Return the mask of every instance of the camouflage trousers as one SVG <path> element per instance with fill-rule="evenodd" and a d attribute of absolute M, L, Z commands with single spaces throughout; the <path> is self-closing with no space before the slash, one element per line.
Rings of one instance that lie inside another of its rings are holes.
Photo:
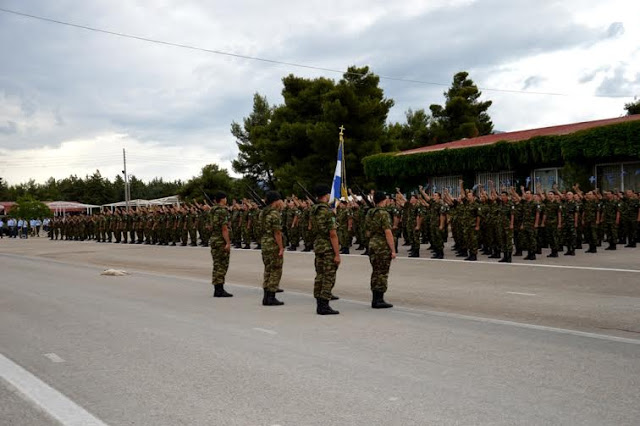
<path fill-rule="evenodd" d="M 275 292 L 278 290 L 280 281 L 282 276 L 283 264 L 283 257 L 278 256 L 279 250 L 277 246 L 273 249 L 265 249 L 263 245 L 262 253 L 262 257 L 264 268 L 263 288 L 271 292 Z"/>
<path fill-rule="evenodd" d="M 537 229 L 532 226 L 525 226 L 520 232 L 522 240 L 522 248 L 532 253 L 535 253 L 537 249 Z"/>
<path fill-rule="evenodd" d="M 555 251 L 559 251 L 561 248 L 560 231 L 558 228 L 558 222 L 550 222 L 546 225 L 547 241 L 550 248 Z"/>
<path fill-rule="evenodd" d="M 370 244 L 369 249 L 369 260 L 372 267 L 372 271 L 370 285 L 372 291 L 378 291 L 383 293 L 387 291 L 388 279 L 391 262 L 391 253 L 385 240 L 384 242 L 379 244 Z"/>
<path fill-rule="evenodd" d="M 564 224 L 562 232 L 563 235 L 564 245 L 566 245 L 568 251 L 572 251 L 576 248 L 577 240 L 577 234 L 574 222 L 570 221 Z"/>
<path fill-rule="evenodd" d="M 443 250 L 444 246 L 444 242 L 443 235 L 445 231 L 446 230 L 441 230 L 440 231 L 439 226 L 432 226 L 430 234 L 431 236 L 431 246 L 436 250 Z"/>
<path fill-rule="evenodd" d="M 211 253 L 213 265 L 212 272 L 212 284 L 217 285 L 224 284 L 227 271 L 229 266 L 230 252 L 227 252 L 224 248 L 224 243 L 220 244 L 211 245 Z"/>
<path fill-rule="evenodd" d="M 502 227 L 500 235 L 500 250 L 504 253 L 511 254 L 513 249 L 514 231 L 508 227 Z"/>
<path fill-rule="evenodd" d="M 314 282 L 314 297 L 326 300 L 330 300 L 331 298 L 332 290 L 335 284 L 336 275 L 338 267 L 334 261 L 334 253 L 331 251 L 321 253 L 315 252 L 315 264 L 316 276 Z"/>
<path fill-rule="evenodd" d="M 351 245 L 350 235 L 348 230 L 345 228 L 339 228 L 338 233 L 339 243 L 341 248 L 349 248 Z"/>

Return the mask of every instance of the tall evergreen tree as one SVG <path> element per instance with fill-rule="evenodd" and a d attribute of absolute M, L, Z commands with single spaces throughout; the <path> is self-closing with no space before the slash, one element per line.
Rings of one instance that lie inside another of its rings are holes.
<path fill-rule="evenodd" d="M 492 104 L 492 101 L 480 101 L 479 99 L 482 94 L 472 80 L 468 77 L 468 73 L 463 71 L 454 75 L 452 85 L 445 94 L 445 105 L 430 104 L 433 120 L 432 130 L 435 143 L 442 143 L 465 138 L 469 138 L 491 134 L 493 130 L 493 124 L 487 111 Z"/>
<path fill-rule="evenodd" d="M 624 108 L 627 112 L 627 115 L 631 116 L 632 115 L 640 114 L 640 100 L 638 100 L 634 102 L 627 103 Z"/>

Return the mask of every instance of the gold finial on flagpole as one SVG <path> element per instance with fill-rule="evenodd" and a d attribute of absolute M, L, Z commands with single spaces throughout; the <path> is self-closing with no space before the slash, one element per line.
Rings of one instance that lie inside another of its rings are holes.
<path fill-rule="evenodd" d="M 343 137 L 345 128 L 342 124 L 339 128 L 340 132 L 339 134 L 340 140 L 341 142 L 343 139 Z"/>

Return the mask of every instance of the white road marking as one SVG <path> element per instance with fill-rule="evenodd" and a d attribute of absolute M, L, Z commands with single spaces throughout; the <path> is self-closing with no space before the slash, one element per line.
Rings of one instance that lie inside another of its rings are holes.
<path fill-rule="evenodd" d="M 480 264 L 495 265 L 499 267 L 518 266 L 530 267 L 547 268 L 569 269 L 580 270 L 587 270 L 613 272 L 640 273 L 640 269 L 627 269 L 617 268 L 595 267 L 582 266 L 564 265 L 558 265 L 535 263 L 504 263 L 485 261 L 474 261 L 472 262 L 459 259 L 442 259 L 420 258 L 410 258 L 403 256 L 399 256 L 395 260 L 410 261 L 446 262 L 462 263 L 465 264 Z M 299 252 L 287 252 L 292 254 L 313 255 L 313 252 Z M 340 256 L 367 258 L 359 254 L 354 254 L 344 255 L 344 254 Z"/>
<path fill-rule="evenodd" d="M 505 292 L 508 294 L 518 295 L 527 296 L 536 296 L 536 294 L 531 293 L 513 292 Z"/>
<path fill-rule="evenodd" d="M 267 334 L 276 335 L 277 333 L 276 331 L 260 328 L 253 328 L 253 330 L 262 332 Z"/>
<path fill-rule="evenodd" d="M 46 353 L 48 354 L 44 354 L 44 356 L 54 363 L 63 363 L 66 361 L 57 355 L 58 354 L 52 353 Z"/>
<path fill-rule="evenodd" d="M 597 339 L 607 341 L 640 345 L 640 339 L 627 338 L 568 329 L 550 327 L 533 324 L 466 315 L 436 311 L 416 309 L 397 306 L 391 309 L 394 312 L 416 312 L 426 315 L 445 317 L 480 322 L 512 326 L 516 327 L 557 333 Z M 53 263 L 63 265 L 69 265 L 90 270 L 97 270 L 94 266 L 78 263 L 55 260 L 32 256 L 19 255 L 0 253 L 0 257 L 6 257 L 20 259 L 28 259 L 33 261 Z M 203 283 L 210 284 L 210 279 L 206 279 L 187 277 L 175 275 L 155 273 L 143 270 L 135 270 L 136 274 L 155 277 L 170 278 L 202 284 Z M 237 283 L 238 282 L 226 282 L 231 286 L 249 289 L 258 291 L 260 289 L 254 285 Z M 341 301 L 351 303 L 367 306 L 370 302 L 342 298 Z M 287 290 L 287 293 L 310 298 L 314 296 L 300 291 Z M 536 266 L 528 264 L 499 264 L 495 263 L 496 265 L 513 265 Z M 619 271 L 640 272 L 640 270 L 621 270 Z M 614 269 L 600 268 L 595 268 L 611 271 Z M 554 265 L 536 265 L 539 266 L 547 266 L 558 267 Z M 435 261 L 448 261 L 446 260 L 434 260 Z M 421 260 L 433 260 L 425 258 Z M 488 262 L 483 263 L 494 264 L 494 263 Z"/>
<path fill-rule="evenodd" d="M 72 401 L 64 395 L 45 383 L 29 372 L 0 353 L 0 377 L 17 390 L 26 398 L 64 426 L 107 426 L 106 424 Z"/>

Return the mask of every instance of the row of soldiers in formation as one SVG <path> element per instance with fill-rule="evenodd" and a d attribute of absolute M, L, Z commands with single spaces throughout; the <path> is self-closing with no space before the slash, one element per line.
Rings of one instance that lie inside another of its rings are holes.
<path fill-rule="evenodd" d="M 488 188 L 474 191 L 461 189 L 457 198 L 447 192 L 427 194 L 423 188 L 405 197 L 398 188 L 395 195 L 387 195 L 390 201 L 386 209 L 390 215 L 396 247 L 400 238 L 409 248 L 409 257 L 419 257 L 421 244 L 429 243 L 435 259 L 444 259 L 444 243 L 452 236 L 456 255 L 470 261 L 477 260 L 478 251 L 502 262 L 511 262 L 513 256 L 521 256 L 527 251 L 526 260 L 534 260 L 543 248 L 550 248 L 550 257 L 557 257 L 564 246 L 568 255 L 572 255 L 586 243 L 589 253 L 595 253 L 604 240 L 608 244 L 606 249 L 613 250 L 621 243 L 634 248 L 639 240 L 640 196 L 629 189 L 625 193 L 595 190 L 583 193 L 577 185 L 570 191 L 559 191 L 555 188 L 547 192 L 532 193 L 524 188 L 518 193 L 514 187 L 497 191 L 490 182 Z M 190 204 L 110 211 L 90 216 L 83 215 L 58 217 L 52 220 L 49 235 L 51 239 L 95 240 L 101 242 L 194 246 L 208 246 L 212 228 L 208 221 L 211 204 L 200 204 L 195 201 Z M 368 238 L 365 218 L 372 202 L 371 193 L 367 196 L 351 196 L 338 202 L 335 209 L 338 237 L 342 254 L 349 254 L 353 245 L 368 254 Z M 309 197 L 305 200 L 292 196 L 283 201 L 282 218 L 283 237 L 288 250 L 313 251 L 314 236 L 309 225 L 313 203 Z M 256 200 L 235 200 L 227 207 L 230 213 L 229 228 L 232 244 L 236 248 L 250 249 L 253 241 L 257 250 L 261 248 L 262 223 L 259 219 L 260 207 Z"/>
<path fill-rule="evenodd" d="M 337 298 L 332 292 L 341 254 L 347 254 L 354 239 L 369 257 L 372 268 L 371 281 L 372 307 L 377 309 L 393 307 L 384 300 L 391 262 L 396 256 L 399 237 L 410 247 L 410 256 L 419 256 L 420 244 L 429 242 L 435 258 L 443 258 L 444 243 L 451 234 L 458 255 L 476 261 L 479 248 L 493 259 L 502 257 L 501 262 L 511 262 L 512 257 L 528 252 L 526 259 L 534 259 L 546 244 L 551 250 L 550 257 L 556 257 L 563 246 L 567 248 L 566 255 L 574 255 L 584 240 L 589 246 L 587 252 L 594 253 L 603 241 L 608 242 L 608 251 L 624 240 L 627 247 L 636 247 L 640 219 L 640 196 L 632 191 L 621 193 L 593 191 L 583 193 L 577 185 L 570 191 L 553 190 L 535 194 L 521 187 L 519 194 L 514 187 L 498 191 L 490 181 L 488 189 L 465 190 L 460 182 L 460 196 L 454 197 L 447 192 L 427 194 L 423 188 L 405 197 L 398 188 L 392 196 L 376 190 L 367 195 L 339 200 L 333 208 L 329 206 L 329 188 L 321 185 L 316 188 L 316 199 L 301 200 L 294 196 L 285 200 L 275 191 L 268 192 L 265 199 L 245 200 L 227 205 L 226 193 L 218 192 L 212 205 L 194 203 L 189 205 L 110 212 L 94 216 L 73 216 L 52 221 L 50 238 L 79 239 L 93 238 L 97 240 L 130 243 L 197 245 L 199 235 L 201 245 L 210 245 L 213 263 L 212 278 L 214 297 L 231 297 L 224 287 L 232 247 L 249 249 L 253 241 L 258 243 L 265 268 L 263 284 L 264 294 L 262 302 L 264 306 L 279 306 L 285 304 L 276 298 L 282 273 L 284 249 L 297 250 L 302 239 L 307 251 L 314 250 L 316 274 L 314 293 L 317 303 L 316 312 L 321 315 L 338 314 L 328 304 Z"/>

